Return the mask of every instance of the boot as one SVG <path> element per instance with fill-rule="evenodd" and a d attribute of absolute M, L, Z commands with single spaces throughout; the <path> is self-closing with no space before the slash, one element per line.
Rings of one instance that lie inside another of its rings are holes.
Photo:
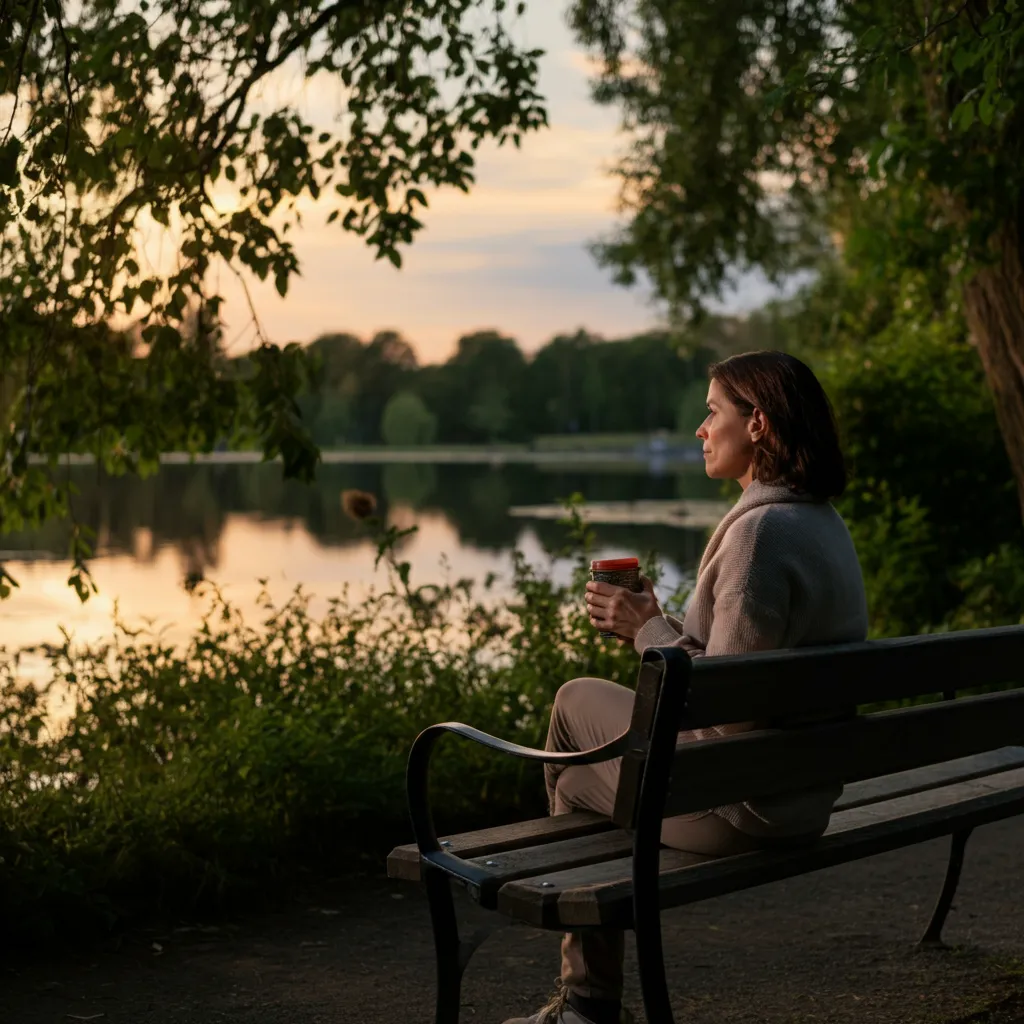
<path fill-rule="evenodd" d="M 559 984 L 558 989 L 546 1005 L 532 1016 L 508 1019 L 504 1024 L 593 1024 L 592 1020 L 570 1005 L 568 1001 L 568 990 Z M 633 1024 L 633 1017 L 624 1007 L 620 1012 L 620 1024 Z"/>

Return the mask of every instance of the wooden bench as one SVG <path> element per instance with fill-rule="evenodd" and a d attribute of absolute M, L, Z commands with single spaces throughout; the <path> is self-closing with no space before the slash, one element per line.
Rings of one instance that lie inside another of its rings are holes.
<path fill-rule="evenodd" d="M 630 730 L 606 746 L 582 753 L 556 754 L 507 743 L 460 723 L 444 723 L 425 730 L 413 744 L 408 765 L 408 799 L 416 845 L 397 847 L 388 858 L 389 876 L 425 883 L 432 918 L 438 973 L 436 1024 L 457 1024 L 461 981 L 468 959 L 489 931 L 460 940 L 450 882 L 458 882 L 480 905 L 536 927 L 558 931 L 608 925 L 635 931 L 643 1001 L 649 1022 L 673 1024 L 661 940 L 660 911 L 948 835 L 953 836 L 946 876 L 923 942 L 937 945 L 956 890 L 968 836 L 975 827 L 1024 812 L 1024 687 L 977 694 L 978 688 L 1024 681 L 1024 627 L 1010 627 L 693 661 L 674 648 L 646 650 L 641 664 Z M 428 767 L 433 744 L 449 732 L 531 761 L 579 765 L 623 757 L 614 816 L 573 813 L 438 839 L 428 803 Z M 807 789 L 808 785 L 844 784 L 825 836 L 802 846 L 712 859 L 660 847 L 662 817 Z M 677 745 L 678 730 L 738 721 L 791 723 L 718 739 Z M 885 702 L 903 702 L 904 707 L 872 713 L 855 710 Z M 905 707 L 907 701 L 931 696 L 936 700 Z"/>

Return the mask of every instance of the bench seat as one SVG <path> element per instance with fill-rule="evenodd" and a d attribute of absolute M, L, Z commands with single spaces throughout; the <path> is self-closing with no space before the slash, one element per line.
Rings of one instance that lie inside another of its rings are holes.
<path fill-rule="evenodd" d="M 814 844 L 800 848 L 766 850 L 725 858 L 713 858 L 667 849 L 662 850 L 660 886 L 663 907 L 678 906 L 914 844 L 1024 813 L 1024 746 L 1000 749 L 849 785 L 837 803 L 827 833 Z M 553 929 L 602 925 L 627 928 L 632 926 L 632 835 L 598 814 L 577 812 L 447 837 L 443 847 L 467 867 L 460 875 L 458 861 L 449 873 L 483 906 L 537 927 Z M 415 844 L 397 848 L 388 859 L 389 877 L 411 880 L 420 878 L 420 858 Z"/>

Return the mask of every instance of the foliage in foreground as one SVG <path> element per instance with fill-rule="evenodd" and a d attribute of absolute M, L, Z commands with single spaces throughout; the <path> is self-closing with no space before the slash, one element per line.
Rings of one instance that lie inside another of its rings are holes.
<path fill-rule="evenodd" d="M 343 593 L 321 618 L 311 616 L 309 598 L 299 590 L 281 607 L 264 598 L 264 621 L 254 628 L 214 590 L 203 625 L 182 650 L 121 624 L 109 646 L 91 649 L 66 644 L 50 652 L 51 682 L 41 690 L 19 684 L 16 658 L 3 662 L 0 689 L 0 905 L 42 929 L 122 919 L 138 912 L 207 904 L 273 879 L 275 889 L 287 884 L 299 863 L 343 870 L 366 864 L 376 870 L 390 842 L 406 840 L 404 764 L 413 737 L 428 724 L 454 718 L 531 745 L 543 745 L 553 692 L 569 677 L 596 674 L 630 684 L 636 661 L 629 652 L 599 642 L 584 612 L 579 578 L 588 557 L 581 548 L 574 583 L 562 586 L 516 557 L 511 598 L 500 604 L 466 580 L 413 587 L 408 566 L 392 556 L 400 532 L 381 532 L 382 555 L 390 558 L 389 586 L 356 603 Z M 467 823 L 544 813 L 542 779 L 537 769 L 462 742 L 445 741 L 436 758 L 432 789 L 439 817 Z M 44 714 L 46 702 L 67 691 L 67 724 L 48 729 Z"/>
<path fill-rule="evenodd" d="M 183 6 L 175 0 L 35 0 L 0 4 L 0 459 L 0 529 L 8 531 L 74 517 L 73 494 L 59 469 L 65 453 L 91 453 L 111 472 L 150 472 L 163 451 L 206 451 L 239 434 L 282 462 L 286 476 L 310 480 L 319 457 L 295 400 L 306 379 L 307 360 L 299 345 L 272 345 L 253 314 L 244 372 L 232 373 L 222 354 L 221 280 L 269 281 L 283 297 L 301 266 L 292 239 L 306 205 L 318 202 L 327 224 L 363 239 L 375 257 L 401 265 L 401 253 L 422 228 L 429 194 L 444 189 L 470 190 L 480 144 L 516 144 L 547 121 L 537 88 L 539 52 L 513 39 L 522 9 L 503 0 L 424 0 L 381 3 L 307 0 L 216 0 Z M 72 582 L 83 597 L 88 593 L 89 534 L 76 526 L 70 547 Z M 306 90 L 337 98 L 337 109 L 315 114 Z M 0 567 L 0 597 L 13 584 Z"/>

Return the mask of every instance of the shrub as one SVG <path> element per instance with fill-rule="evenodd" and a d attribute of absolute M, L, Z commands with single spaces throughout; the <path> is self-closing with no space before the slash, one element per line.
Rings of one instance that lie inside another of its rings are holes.
<path fill-rule="evenodd" d="M 511 600 L 492 600 L 493 579 L 479 589 L 466 579 L 414 587 L 408 565 L 393 556 L 403 532 L 378 525 L 379 557 L 388 564 L 388 585 L 356 603 L 343 591 L 320 620 L 311 617 L 308 597 L 299 589 L 281 607 L 262 597 L 263 621 L 254 628 L 212 587 L 203 624 L 182 650 L 119 622 L 111 643 L 93 648 L 66 643 L 50 652 L 51 681 L 40 689 L 19 682 L 16 656 L 0 662 L 0 906 L 41 931 L 119 920 L 141 912 L 206 904 L 292 878 L 298 865 L 330 864 L 332 871 L 380 865 L 391 844 L 408 839 L 404 784 L 405 761 L 414 736 L 428 724 L 456 718 L 530 745 L 543 745 L 550 703 L 559 684 L 576 675 L 598 675 L 631 683 L 636 656 L 600 641 L 589 623 L 581 597 L 589 536 L 575 518 L 579 550 L 573 583 L 561 585 L 515 556 Z M 444 739 L 435 759 L 431 790 L 440 828 L 545 813 L 541 772 L 535 767 L 462 741 Z M 48 724 L 44 709 L 63 692 L 68 702 L 62 725 Z"/>
<path fill-rule="evenodd" d="M 961 602 L 947 620 L 946 625 L 952 629 L 967 629 L 1024 624 L 1024 553 L 1018 545 L 1004 544 L 996 551 L 981 558 L 973 559 L 953 573 L 953 581 L 962 596 Z"/>

